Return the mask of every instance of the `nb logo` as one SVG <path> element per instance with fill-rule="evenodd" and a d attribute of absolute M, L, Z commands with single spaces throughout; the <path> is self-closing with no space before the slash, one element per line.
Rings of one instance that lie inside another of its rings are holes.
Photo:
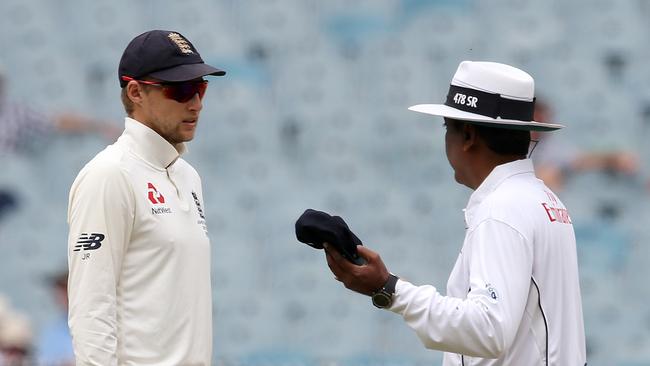
<path fill-rule="evenodd" d="M 469 107 L 477 108 L 478 98 L 473 96 L 466 96 L 465 94 L 457 93 L 456 93 L 453 99 L 455 104 L 464 105 L 468 106 Z"/>
<path fill-rule="evenodd" d="M 93 233 L 89 234 L 85 233 L 82 233 L 79 238 L 75 247 L 74 251 L 89 250 L 95 250 L 101 247 L 101 243 L 104 239 L 106 235 L 99 233 Z"/>

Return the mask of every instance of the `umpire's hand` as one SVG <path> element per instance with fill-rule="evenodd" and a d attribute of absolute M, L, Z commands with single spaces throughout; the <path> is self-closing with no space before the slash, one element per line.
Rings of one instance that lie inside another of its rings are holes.
<path fill-rule="evenodd" d="M 355 265 L 347 260 L 334 248 L 325 243 L 324 244 L 327 262 L 329 267 L 336 279 L 344 284 L 346 288 L 369 296 L 381 288 L 387 281 L 389 277 L 389 273 L 379 255 L 371 250 L 363 246 L 357 246 L 358 254 L 368 262 L 363 265 Z"/>

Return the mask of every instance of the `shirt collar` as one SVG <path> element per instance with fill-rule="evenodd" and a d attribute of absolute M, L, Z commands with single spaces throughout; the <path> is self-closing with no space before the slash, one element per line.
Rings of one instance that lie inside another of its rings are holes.
<path fill-rule="evenodd" d="M 125 121 L 125 130 L 122 136 L 124 137 L 131 151 L 140 158 L 150 164 L 157 168 L 165 169 L 172 165 L 187 149 L 184 143 L 179 143 L 174 146 L 167 141 L 156 132 L 142 123 L 126 116 Z"/>
<path fill-rule="evenodd" d="M 472 194 L 464 211 L 466 224 L 468 224 L 474 210 L 505 180 L 515 175 L 526 173 L 534 173 L 533 163 L 531 159 L 522 159 L 496 166 L 480 185 Z"/>

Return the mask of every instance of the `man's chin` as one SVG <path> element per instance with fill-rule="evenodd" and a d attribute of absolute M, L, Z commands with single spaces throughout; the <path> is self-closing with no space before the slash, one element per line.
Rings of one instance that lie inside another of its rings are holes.
<path fill-rule="evenodd" d="M 186 142 L 188 142 L 194 139 L 195 135 L 195 128 L 192 128 L 194 129 L 184 131 L 180 131 L 179 136 L 178 134 L 179 140 L 179 141 Z"/>
<path fill-rule="evenodd" d="M 194 138 L 194 134 L 190 135 L 183 134 L 183 135 L 176 136 L 176 137 L 173 141 L 169 141 L 174 145 L 181 143 L 189 142 L 193 140 Z"/>

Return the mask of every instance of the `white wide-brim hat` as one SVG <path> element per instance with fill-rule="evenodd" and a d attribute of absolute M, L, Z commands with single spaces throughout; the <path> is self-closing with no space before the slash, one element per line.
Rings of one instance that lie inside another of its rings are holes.
<path fill-rule="evenodd" d="M 420 104 L 409 107 L 412 111 L 466 121 L 481 125 L 512 129 L 543 131 L 551 131 L 565 127 L 559 124 L 533 121 L 535 99 L 534 88 L 534 79 L 527 73 L 514 67 L 504 64 L 492 62 L 484 62 L 462 61 L 452 79 L 446 102 L 442 104 Z"/>

